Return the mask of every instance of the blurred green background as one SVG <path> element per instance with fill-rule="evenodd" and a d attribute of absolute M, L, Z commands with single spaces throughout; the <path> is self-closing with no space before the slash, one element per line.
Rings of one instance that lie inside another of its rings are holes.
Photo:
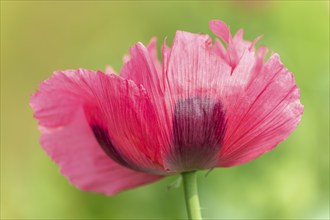
<path fill-rule="evenodd" d="M 127 53 L 129 47 L 139 41 L 146 44 L 153 35 L 159 38 L 159 45 L 167 35 L 169 44 L 172 40 L 177 29 L 211 34 L 207 23 L 211 19 L 222 19 L 230 25 L 232 31 L 236 32 L 238 28 L 244 27 L 246 39 L 252 40 L 261 33 L 265 35 L 257 45 L 262 44 L 279 53 L 283 62 L 294 74 L 298 85 L 301 89 L 301 100 L 306 108 L 301 123 L 291 136 L 273 151 L 251 162 L 241 166 L 214 170 L 205 178 L 206 172 L 200 172 L 198 180 L 203 214 L 204 218 L 217 219 L 291 219 L 329 219 L 329 213 L 329 1 L 280 1 L 263 3 L 259 2 L 190 1 L 174 2 L 130 1 L 124 2 L 108 1 L 1 1 L 1 219 L 81 219 L 85 218 L 144 219 L 177 219 L 186 217 L 182 188 L 167 190 L 167 186 L 177 178 L 170 177 L 157 183 L 121 193 L 113 197 L 79 191 L 68 183 L 66 179 L 58 173 L 58 168 L 43 151 L 38 143 L 39 133 L 28 102 L 31 95 L 38 87 L 38 83 L 49 77 L 54 70 L 71 69 L 82 67 L 94 70 L 103 70 L 107 64 L 112 64 L 117 71 L 121 68 L 123 55 Z"/>

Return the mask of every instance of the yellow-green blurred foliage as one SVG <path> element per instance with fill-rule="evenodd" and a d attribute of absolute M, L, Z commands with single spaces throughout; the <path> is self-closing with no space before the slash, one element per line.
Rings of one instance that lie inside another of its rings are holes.
<path fill-rule="evenodd" d="M 205 172 L 201 172 L 198 178 L 203 215 L 207 218 L 224 219 L 268 218 L 277 219 L 286 218 L 306 219 L 329 218 L 329 22 L 329 3 L 325 1 L 290 1 L 234 3 L 219 1 L 162 1 L 158 2 L 140 1 L 1 1 L 1 218 L 6 219 L 46 219 L 95 218 L 147 219 L 182 218 L 186 217 L 182 188 L 167 190 L 167 186 L 177 177 L 170 177 L 157 183 L 121 193 L 113 197 L 79 191 L 68 183 L 66 179 L 58 173 L 58 168 L 42 150 L 38 141 L 39 133 L 28 102 L 31 95 L 38 87 L 38 83 L 49 77 L 54 70 L 73 69 L 81 67 L 93 70 L 103 70 L 107 64 L 111 64 L 118 72 L 122 64 L 122 56 L 128 52 L 128 48 L 139 41 L 146 44 L 153 35 L 159 38 L 159 45 L 167 35 L 170 44 L 176 30 L 210 33 L 207 22 L 211 19 L 221 19 L 228 23 L 235 33 L 242 26 L 245 30 L 246 39 L 252 40 L 260 34 L 265 35 L 257 45 L 265 45 L 280 54 L 283 62 L 294 74 L 298 85 L 301 89 L 301 100 L 306 108 L 300 124 L 290 137 L 275 149 L 254 161 L 238 167 L 214 170 L 205 178 Z"/>

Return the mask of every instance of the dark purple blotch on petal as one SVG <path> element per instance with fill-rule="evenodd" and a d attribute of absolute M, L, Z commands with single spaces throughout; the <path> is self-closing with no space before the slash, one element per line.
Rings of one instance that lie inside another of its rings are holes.
<path fill-rule="evenodd" d="M 225 113 L 221 101 L 208 98 L 195 97 L 177 101 L 174 112 L 173 129 L 173 142 L 168 160 L 169 170 L 183 171 L 216 167 L 218 154 L 220 148 L 224 137 L 226 127 L 225 118 Z"/>
<path fill-rule="evenodd" d="M 109 136 L 108 131 L 104 128 L 96 124 L 90 126 L 94 134 L 96 139 L 103 150 L 109 157 L 118 163 L 128 168 L 134 169 L 132 167 L 123 157 L 113 144 Z"/>
<path fill-rule="evenodd" d="M 107 156 L 119 164 L 125 167 L 136 171 L 148 173 L 158 175 L 163 175 L 167 174 L 165 171 L 157 169 L 150 169 L 137 165 L 133 162 L 123 153 L 121 153 L 119 149 L 115 146 L 111 140 L 111 139 L 107 130 L 101 126 L 96 124 L 92 124 L 94 125 L 90 125 L 96 139 L 100 146 Z"/>

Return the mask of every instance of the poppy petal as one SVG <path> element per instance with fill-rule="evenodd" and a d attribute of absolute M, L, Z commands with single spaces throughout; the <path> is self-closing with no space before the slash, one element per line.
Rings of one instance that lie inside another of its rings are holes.
<path fill-rule="evenodd" d="M 164 97 L 165 82 L 163 72 L 159 62 L 157 58 L 156 43 L 156 39 L 154 37 L 149 44 L 147 48 L 140 43 L 138 43 L 130 49 L 130 57 L 124 65 L 120 72 L 120 76 L 126 79 L 134 81 L 137 85 L 141 85 L 145 88 L 146 92 L 150 98 L 150 102 L 152 103 L 158 122 L 151 122 L 152 118 L 146 119 L 146 122 L 153 126 L 154 131 L 159 130 L 157 134 L 158 138 L 157 143 L 150 144 L 154 146 L 160 146 L 155 150 L 154 154 L 157 154 L 159 161 L 163 150 L 171 143 L 170 137 L 171 123 L 169 120 L 171 112 L 167 112 L 168 101 Z M 155 129 L 155 125 L 160 124 L 161 121 L 163 126 L 157 126 L 156 130 Z"/>
<path fill-rule="evenodd" d="M 164 43 L 163 49 L 163 65 L 164 73 L 168 83 L 166 84 L 164 97 L 165 96 L 167 112 L 171 112 L 167 117 L 172 117 L 168 121 L 172 122 L 171 130 L 172 142 L 170 146 L 166 151 L 165 164 L 168 169 L 177 172 L 196 169 L 205 169 L 213 167 L 217 164 L 217 153 L 221 144 L 224 130 L 225 120 L 221 98 L 223 88 L 222 84 L 225 78 L 230 76 L 230 72 L 231 68 L 222 60 L 218 56 L 214 51 L 210 38 L 206 35 L 178 31 L 173 42 L 172 48 L 168 49 Z"/>
<path fill-rule="evenodd" d="M 170 51 L 168 51 L 166 66 L 166 72 L 165 74 L 171 87 L 169 88 L 171 95 L 183 97 L 198 95 L 217 95 L 217 93 L 221 92 L 221 83 L 225 80 L 222 80 L 230 74 L 230 66 L 220 59 L 212 47 L 212 41 L 208 35 L 200 34 L 194 34 L 187 32 L 177 31 Z"/>
<path fill-rule="evenodd" d="M 261 69 L 259 73 L 253 74 L 247 86 L 230 101 L 227 102 L 226 109 L 228 119 L 227 124 L 227 130 L 223 146 L 220 151 L 220 166 L 224 167 L 238 165 L 250 161 L 274 148 L 277 144 L 285 139 L 295 128 L 299 122 L 303 111 L 303 107 L 300 103 L 299 98 L 300 98 L 299 91 L 295 83 L 293 76 L 281 63 L 278 55 L 274 54 Z M 240 71 L 244 71 L 244 67 L 240 70 L 237 67 L 236 71 Z M 249 69 L 248 63 L 245 69 Z"/>
<path fill-rule="evenodd" d="M 214 33 L 216 35 L 221 38 L 228 44 L 231 40 L 232 39 L 229 27 L 223 21 L 217 20 L 211 20 L 209 23 L 209 27 Z"/>
<path fill-rule="evenodd" d="M 143 86 L 137 86 L 133 81 L 124 79 L 115 75 L 98 74 L 99 78 L 98 87 L 101 89 L 94 89 L 94 95 L 99 107 L 100 114 L 93 109 L 87 109 L 91 126 L 97 129 L 93 131 L 102 138 L 101 142 L 107 142 L 106 139 L 111 139 L 112 144 L 106 147 L 117 155 L 116 158 L 120 161 L 126 161 L 125 165 L 134 165 L 129 167 L 148 172 L 163 172 L 163 163 L 160 150 L 163 145 L 163 137 L 160 128 L 158 118 L 153 105 L 146 91 Z"/>
<path fill-rule="evenodd" d="M 158 58 L 157 47 L 157 38 L 155 37 L 153 37 L 150 41 L 147 46 L 147 49 L 149 53 L 155 67 L 158 74 L 158 75 L 162 75 L 162 66 Z"/>
<path fill-rule="evenodd" d="M 39 122 L 39 127 L 42 134 L 41 143 L 44 149 L 61 168 L 61 172 L 69 178 L 70 182 L 79 188 L 88 191 L 100 192 L 105 194 L 112 195 L 120 191 L 158 180 L 161 176 L 144 173 L 129 169 L 119 164 L 106 155 L 100 146 L 90 126 L 86 109 L 92 109 L 96 104 L 94 94 L 97 94 L 97 88 L 104 88 L 100 85 L 95 87 L 98 82 L 100 77 L 108 77 L 104 74 L 83 70 L 58 72 L 52 77 L 40 85 L 40 90 L 35 93 L 30 101 L 32 107 Z"/>
<path fill-rule="evenodd" d="M 222 21 L 218 20 L 212 20 L 209 22 L 209 26 L 213 33 L 223 39 L 227 45 L 227 49 L 225 49 L 220 41 L 216 41 L 215 46 L 215 50 L 221 58 L 225 60 L 232 68 L 232 72 L 233 72 L 243 56 L 246 50 L 255 51 L 255 45 L 262 36 L 257 37 L 253 42 L 247 41 L 243 39 L 243 29 L 239 29 L 232 39 L 229 29 L 226 24 Z"/>
<path fill-rule="evenodd" d="M 152 97 L 159 98 L 163 93 L 164 87 L 161 73 L 162 72 L 157 72 L 156 65 L 159 71 L 159 63 L 157 63 L 155 51 L 155 41 L 152 41 L 148 49 L 141 43 L 138 43 L 134 46 L 130 48 L 130 58 L 126 62 L 120 72 L 120 76 L 126 79 L 129 79 L 135 82 L 137 85 L 141 84 Z"/>

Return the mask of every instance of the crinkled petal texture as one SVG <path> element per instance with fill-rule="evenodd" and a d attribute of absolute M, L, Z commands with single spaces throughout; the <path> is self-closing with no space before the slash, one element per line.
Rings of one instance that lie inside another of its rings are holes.
<path fill-rule="evenodd" d="M 256 50 L 254 46 L 257 41 L 260 37 L 256 38 L 253 42 L 243 41 L 243 31 L 240 29 L 233 39 L 228 35 L 229 29 L 222 21 L 214 20 L 210 22 L 210 27 L 214 33 L 223 39 L 227 44 L 227 50 L 217 50 L 219 44 L 214 45 L 219 56 L 232 67 L 232 74 L 225 80 L 228 82 L 226 99 L 225 104 L 227 124 L 225 137 L 219 155 L 219 166 L 227 167 L 241 164 L 252 160 L 266 152 L 273 149 L 277 144 L 287 138 L 291 132 L 295 129 L 301 118 L 303 111 L 303 107 L 300 102 L 300 92 L 296 85 L 293 75 L 285 68 L 281 62 L 278 54 L 273 54 L 265 64 L 264 57 L 268 50 L 263 46 Z"/>
<path fill-rule="evenodd" d="M 225 42 L 226 47 L 217 39 L 214 45 L 208 35 L 177 31 L 171 48 L 164 43 L 162 49 L 162 63 L 157 59 L 156 38 L 152 39 L 147 47 L 140 43 L 132 47 L 129 55 L 124 57 L 124 65 L 120 72 L 120 76 L 115 75 L 111 67 L 107 67 L 107 74 L 82 70 L 58 72 L 51 78 L 42 84 L 40 90 L 32 97 L 31 102 L 42 133 L 42 144 L 47 152 L 62 168 L 62 173 L 70 178 L 72 183 L 83 189 L 109 194 L 157 180 L 163 175 L 193 170 L 235 166 L 252 160 L 273 148 L 293 131 L 299 122 L 304 108 L 300 103 L 299 91 L 292 74 L 280 63 L 279 55 L 273 54 L 265 63 L 264 58 L 268 50 L 264 45 L 256 49 L 255 45 L 260 36 L 252 42 L 244 41 L 242 29 L 233 38 L 227 25 L 223 21 L 214 20 L 209 23 L 211 30 Z"/>
<path fill-rule="evenodd" d="M 39 126 L 42 134 L 41 144 L 51 158 L 60 165 L 62 174 L 68 177 L 70 181 L 80 189 L 112 195 L 120 191 L 158 180 L 162 176 L 150 174 L 162 169 L 156 154 L 148 149 L 150 142 L 154 141 L 156 145 L 158 140 L 151 140 L 149 135 L 155 130 L 153 125 L 145 123 L 146 119 L 153 120 L 154 116 L 154 111 L 143 89 L 138 87 L 132 82 L 120 78 L 112 74 L 107 75 L 100 72 L 96 73 L 81 69 L 73 71 L 56 72 L 54 76 L 41 84 L 40 90 L 34 94 L 30 102 L 36 117 L 39 121 Z"/>

